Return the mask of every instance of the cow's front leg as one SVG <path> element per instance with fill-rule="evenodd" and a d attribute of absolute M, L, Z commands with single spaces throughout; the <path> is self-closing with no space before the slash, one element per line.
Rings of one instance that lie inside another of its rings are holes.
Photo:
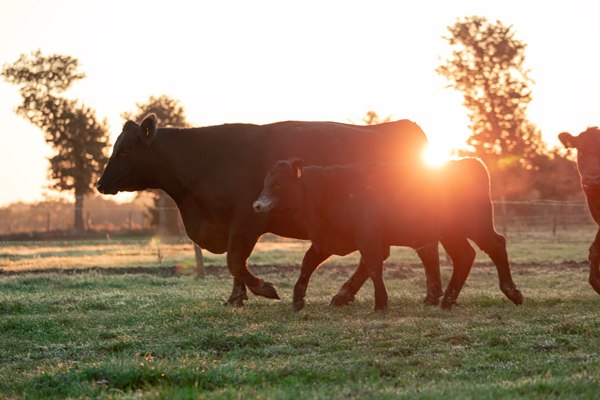
<path fill-rule="evenodd" d="M 312 245 L 311 246 L 306 253 L 303 259 L 299 278 L 294 288 L 293 307 L 294 311 L 298 312 L 304 307 L 305 303 L 304 299 L 310 278 L 314 271 L 326 260 L 330 257 L 330 253 L 320 252 Z"/>
<path fill-rule="evenodd" d="M 594 241 L 589 250 L 590 271 L 589 280 L 590 284 L 599 295 L 600 293 L 600 230 L 599 230 Z"/>
<path fill-rule="evenodd" d="M 247 266 L 247 261 L 259 237 L 240 234 L 231 234 L 229 240 L 227 255 L 227 263 L 230 273 L 238 280 L 247 286 L 253 294 L 268 298 L 279 299 L 277 292 L 274 285 L 255 276 L 250 272 Z M 236 298 L 229 300 L 237 301 L 241 299 L 242 303 L 246 295 L 245 290 L 238 292 L 238 296 L 232 296 Z M 234 292 L 237 286 L 234 281 Z"/>
<path fill-rule="evenodd" d="M 233 287 L 232 292 L 230 297 L 224 305 L 228 305 L 238 307 L 244 306 L 244 301 L 249 299 L 248 298 L 245 284 L 240 280 L 234 277 Z"/>

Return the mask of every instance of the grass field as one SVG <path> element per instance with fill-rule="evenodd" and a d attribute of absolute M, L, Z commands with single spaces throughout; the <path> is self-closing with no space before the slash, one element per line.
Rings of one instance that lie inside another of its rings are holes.
<path fill-rule="evenodd" d="M 191 244 L 150 241 L 115 241 L 0 244 L 0 398 L 165 398 L 250 399 L 455 398 L 600 398 L 600 298 L 587 283 L 587 250 L 595 233 L 582 231 L 573 236 L 582 242 L 554 243 L 533 234 L 522 233 L 509 243 L 514 279 L 524 296 L 523 306 L 513 306 L 498 289 L 497 274 L 485 255 L 480 255 L 453 311 L 422 306 L 426 279 L 413 250 L 395 249 L 386 267 L 386 283 L 390 296 L 390 311 L 374 315 L 372 288 L 369 281 L 352 305 L 340 308 L 327 307 L 328 302 L 355 268 L 356 256 L 335 260 L 316 271 L 308 290 L 306 308 L 298 314 L 291 311 L 292 290 L 306 242 L 261 242 L 250 261 L 257 275 L 276 284 L 282 300 L 274 301 L 253 296 L 243 309 L 222 306 L 232 287 L 222 256 L 205 254 L 209 275 L 199 282 L 190 275 L 194 262 Z M 446 283 L 452 269 L 445 262 L 441 272 Z M 159 245 L 163 263 L 157 262 Z"/>

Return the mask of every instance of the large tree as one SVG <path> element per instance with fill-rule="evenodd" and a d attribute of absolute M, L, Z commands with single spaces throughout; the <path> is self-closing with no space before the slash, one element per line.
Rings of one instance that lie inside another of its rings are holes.
<path fill-rule="evenodd" d="M 161 127 L 186 128 L 190 126 L 186 118 L 184 108 L 179 100 L 174 99 L 166 95 L 162 95 L 158 97 L 152 96 L 144 103 L 136 103 L 137 110 L 135 113 L 131 112 L 125 112 L 121 114 L 122 119 L 140 122 L 147 114 L 154 113 L 158 119 Z M 175 203 L 166 193 L 161 190 L 151 191 L 155 196 L 154 202 L 155 206 L 150 212 L 151 224 L 158 227 L 159 232 L 163 234 L 179 234 L 180 227 L 179 224 L 179 212 Z"/>
<path fill-rule="evenodd" d="M 472 133 L 467 142 L 474 150 L 475 154 L 486 162 L 499 189 L 506 191 L 516 183 L 525 181 L 527 173 L 531 168 L 531 161 L 540 148 L 544 148 L 540 132 L 527 120 L 526 109 L 532 98 L 531 87 L 533 83 L 524 64 L 526 44 L 515 38 L 515 32 L 511 26 L 505 26 L 499 20 L 492 24 L 485 17 L 473 16 L 457 20 L 455 24 L 448 27 L 451 36 L 444 37 L 453 48 L 452 55 L 435 70 L 450 82 L 449 86 L 462 93 L 464 98 L 464 105 L 469 111 Z"/>
<path fill-rule="evenodd" d="M 82 212 L 84 196 L 93 190 L 93 184 L 100 175 L 108 159 L 105 153 L 108 142 L 108 120 L 98 121 L 94 110 L 75 100 L 69 99 L 59 96 L 73 85 L 73 83 L 84 78 L 85 74 L 79 71 L 80 63 L 73 57 L 56 54 L 44 57 L 39 49 L 28 55 L 23 53 L 14 64 L 5 64 L 0 75 L 9 83 L 20 86 L 19 90 L 23 101 L 15 110 L 17 114 L 28 120 L 44 132 L 46 142 L 50 144 L 56 154 L 50 158 L 49 177 L 52 181 L 51 188 L 58 190 L 75 192 L 75 211 L 74 228 L 79 231 L 84 231 Z"/>

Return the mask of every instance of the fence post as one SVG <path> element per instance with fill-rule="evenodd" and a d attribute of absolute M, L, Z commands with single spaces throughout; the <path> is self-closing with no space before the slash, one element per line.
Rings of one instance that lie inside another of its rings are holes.
<path fill-rule="evenodd" d="M 130 210 L 129 215 L 129 231 L 133 230 L 132 229 L 132 213 Z"/>
<path fill-rule="evenodd" d="M 557 225 L 558 215 L 558 205 L 555 205 L 554 207 L 553 226 L 552 232 L 554 237 L 556 234 Z"/>
<path fill-rule="evenodd" d="M 195 278 L 196 280 L 205 278 L 205 272 L 203 260 L 202 250 L 199 246 L 194 243 L 193 246 L 194 246 L 196 262 L 196 274 Z"/>
<path fill-rule="evenodd" d="M 47 215 L 47 227 L 46 231 L 49 232 L 50 230 L 50 214 L 48 210 Z"/>
<path fill-rule="evenodd" d="M 144 230 L 145 226 L 145 214 L 143 210 L 141 213 L 141 229 Z"/>

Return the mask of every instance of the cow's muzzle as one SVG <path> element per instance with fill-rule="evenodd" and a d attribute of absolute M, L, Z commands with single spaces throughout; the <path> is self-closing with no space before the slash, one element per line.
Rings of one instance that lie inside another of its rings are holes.
<path fill-rule="evenodd" d="M 112 192 L 108 191 L 106 187 L 100 179 L 96 184 L 96 188 L 101 194 L 108 195 L 113 195 L 119 193 L 117 192 Z"/>
<path fill-rule="evenodd" d="M 253 208 L 255 212 L 260 213 L 268 213 L 272 208 L 273 203 L 267 199 L 261 197 L 253 203 Z"/>

